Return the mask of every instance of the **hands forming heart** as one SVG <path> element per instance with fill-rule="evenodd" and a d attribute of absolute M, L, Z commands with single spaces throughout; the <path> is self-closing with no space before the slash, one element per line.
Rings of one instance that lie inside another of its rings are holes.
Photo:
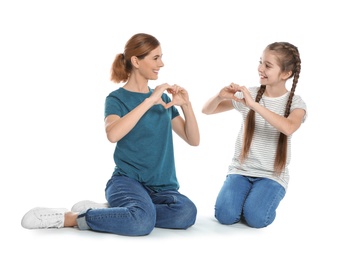
<path fill-rule="evenodd" d="M 154 104 L 159 104 L 163 105 L 165 109 L 167 109 L 174 105 L 181 106 L 186 104 L 189 103 L 189 99 L 188 92 L 183 88 L 175 84 L 174 85 L 170 85 L 166 83 L 163 84 L 158 86 L 154 89 L 152 96 L 151 94 L 151 98 L 153 97 L 157 98 L 156 103 Z M 166 104 L 161 98 L 162 93 L 166 90 L 169 94 L 172 94 L 172 101 Z"/>
<path fill-rule="evenodd" d="M 231 83 L 230 85 L 225 87 L 220 91 L 219 96 L 222 99 L 229 99 L 234 100 L 241 103 L 250 108 L 252 107 L 252 106 L 255 102 L 250 94 L 248 90 L 245 86 L 241 86 L 237 84 Z M 235 95 L 237 92 L 241 92 L 242 93 L 242 97 L 239 97 Z"/>

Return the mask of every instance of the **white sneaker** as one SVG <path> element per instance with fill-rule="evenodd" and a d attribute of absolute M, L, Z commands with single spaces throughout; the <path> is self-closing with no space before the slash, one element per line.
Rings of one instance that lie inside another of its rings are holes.
<path fill-rule="evenodd" d="M 108 208 L 109 206 L 107 202 L 103 203 L 99 203 L 88 200 L 83 200 L 73 205 L 71 209 L 72 212 L 84 212 L 88 210 L 89 209 L 95 209 L 104 208 Z"/>
<path fill-rule="evenodd" d="M 65 213 L 69 211 L 68 210 L 64 208 L 46 208 L 38 207 L 32 209 L 25 214 L 22 219 L 21 223 L 22 227 L 29 229 L 37 229 L 56 228 L 60 228 L 64 227 L 64 221 Z"/>

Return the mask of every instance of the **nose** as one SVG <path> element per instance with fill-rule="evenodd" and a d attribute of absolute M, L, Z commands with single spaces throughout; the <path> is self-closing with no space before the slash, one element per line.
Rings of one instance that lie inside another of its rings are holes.
<path fill-rule="evenodd" d="M 263 64 L 259 64 L 258 66 L 258 70 L 259 72 L 263 72 Z"/>

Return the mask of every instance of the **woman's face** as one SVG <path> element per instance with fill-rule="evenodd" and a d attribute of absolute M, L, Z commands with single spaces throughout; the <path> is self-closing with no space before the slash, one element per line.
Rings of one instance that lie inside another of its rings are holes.
<path fill-rule="evenodd" d="M 162 60 L 162 51 L 160 46 L 159 46 L 153 50 L 146 56 L 138 61 L 139 67 L 138 69 L 140 74 L 144 76 L 146 79 L 150 80 L 154 80 L 158 79 L 158 75 L 160 68 L 164 66 L 164 64 Z"/>

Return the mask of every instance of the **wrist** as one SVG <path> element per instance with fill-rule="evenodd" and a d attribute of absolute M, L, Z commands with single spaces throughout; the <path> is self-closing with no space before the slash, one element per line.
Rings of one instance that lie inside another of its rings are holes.
<path fill-rule="evenodd" d="M 183 108 L 191 107 L 192 105 L 190 101 L 188 101 L 186 102 L 180 106 Z"/>
<path fill-rule="evenodd" d="M 153 106 L 154 105 L 154 101 L 149 97 L 147 98 L 142 102 L 149 107 L 149 108 Z"/>

